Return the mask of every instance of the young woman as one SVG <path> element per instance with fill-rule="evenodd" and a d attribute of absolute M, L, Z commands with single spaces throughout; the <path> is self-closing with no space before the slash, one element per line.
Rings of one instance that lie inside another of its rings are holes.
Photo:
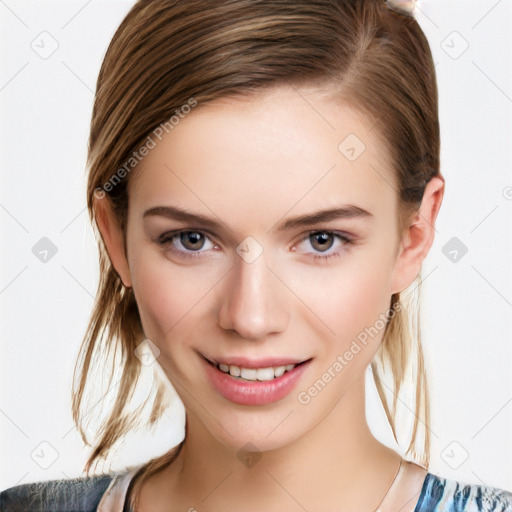
<path fill-rule="evenodd" d="M 88 208 L 100 236 L 100 281 L 98 296 L 79 362 L 74 401 L 75 420 L 84 437 L 85 403 L 93 372 L 104 371 L 118 390 L 113 406 L 98 435 L 87 469 L 107 455 L 139 416 L 129 408 L 142 367 L 156 360 L 168 379 L 153 397 L 151 422 L 161 416 L 166 386 L 173 385 L 186 409 L 186 438 L 168 453 L 126 473 L 16 486 L 1 493 L 1 511 L 29 510 L 126 512 L 225 511 L 485 511 L 512 510 L 512 494 L 503 490 L 449 480 L 429 473 L 429 404 L 414 298 L 421 266 L 431 246 L 445 185 L 439 169 L 439 132 L 436 79 L 429 46 L 407 2 L 386 3 L 382 0 L 139 0 L 126 17 L 111 42 L 98 79 L 89 146 Z M 365 374 L 371 371 L 394 434 L 397 398 L 411 366 L 415 374 L 415 416 L 407 459 L 375 439 L 365 418 Z M 392 406 L 387 397 L 386 371 L 391 375 Z M 420 427 L 424 427 L 423 452 L 416 448 Z M 121 362 L 121 378 L 114 383 L 116 356 Z"/>

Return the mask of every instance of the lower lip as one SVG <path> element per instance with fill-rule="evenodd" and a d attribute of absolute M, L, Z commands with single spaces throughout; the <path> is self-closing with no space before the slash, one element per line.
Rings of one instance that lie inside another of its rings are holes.
<path fill-rule="evenodd" d="M 234 403 L 242 405 L 266 405 L 280 400 L 288 395 L 293 389 L 311 361 L 303 363 L 291 370 L 286 372 L 280 377 L 276 378 L 271 381 L 246 381 L 235 378 L 229 374 L 221 371 L 211 363 L 204 361 L 206 368 L 206 372 L 214 388 L 226 399 Z"/>

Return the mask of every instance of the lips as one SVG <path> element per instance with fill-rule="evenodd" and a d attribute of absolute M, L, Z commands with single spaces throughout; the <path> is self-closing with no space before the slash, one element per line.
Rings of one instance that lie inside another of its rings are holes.
<path fill-rule="evenodd" d="M 263 405 L 273 403 L 286 397 L 293 389 L 308 366 L 312 359 L 300 361 L 281 358 L 269 358 L 254 360 L 241 357 L 223 358 L 222 362 L 216 362 L 202 356 L 207 376 L 214 389 L 231 402 L 242 405 Z"/>

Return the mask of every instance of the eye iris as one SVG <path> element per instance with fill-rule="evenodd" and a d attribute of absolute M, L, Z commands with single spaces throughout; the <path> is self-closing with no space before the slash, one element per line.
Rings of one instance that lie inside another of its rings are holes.
<path fill-rule="evenodd" d="M 183 232 L 180 236 L 180 241 L 186 249 L 194 250 L 201 249 L 204 244 L 204 237 L 201 233 L 195 232 Z"/>
<path fill-rule="evenodd" d="M 327 250 L 332 246 L 333 242 L 333 238 L 330 233 L 322 232 L 318 232 L 320 233 L 315 233 L 311 235 L 312 239 L 312 246 L 316 249 L 323 250 Z M 321 244 L 317 247 L 315 246 L 315 242 L 319 242 L 317 243 Z"/>

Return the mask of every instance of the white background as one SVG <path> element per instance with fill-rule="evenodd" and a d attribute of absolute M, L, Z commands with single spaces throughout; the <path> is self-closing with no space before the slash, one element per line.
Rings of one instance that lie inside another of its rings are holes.
<path fill-rule="evenodd" d="M 85 169 L 86 147 L 95 83 L 103 55 L 112 35 L 133 2 L 124 0 L 54 1 L 0 0 L 1 68 L 0 84 L 1 120 L 1 159 L 0 212 L 2 264 L 0 278 L 1 323 L 0 412 L 1 451 L 0 489 L 25 482 L 80 476 L 87 453 L 74 430 L 70 412 L 70 391 L 73 366 L 92 306 L 98 277 L 96 245 L 85 207 Z M 511 34 L 512 4 L 506 0 L 450 1 L 423 1 L 417 16 L 431 43 L 438 74 L 442 136 L 442 172 L 446 179 L 446 194 L 437 225 L 436 241 L 423 269 L 423 340 L 431 382 L 431 396 L 433 408 L 431 472 L 445 477 L 512 490 L 512 323 L 511 234 L 512 188 L 511 163 L 512 117 Z M 152 437 L 141 437 L 126 444 L 111 467 L 119 469 L 166 450 L 182 438 L 183 412 L 178 403 Z M 372 388 L 368 389 L 368 419 L 377 436 L 392 445 Z M 44 264 L 32 252 L 33 246 L 45 236 L 57 247 L 57 253 Z M 455 236 L 468 248 L 467 254 L 452 263 L 442 249 Z M 54 54 L 39 56 L 53 46 L 59 45 Z"/>

